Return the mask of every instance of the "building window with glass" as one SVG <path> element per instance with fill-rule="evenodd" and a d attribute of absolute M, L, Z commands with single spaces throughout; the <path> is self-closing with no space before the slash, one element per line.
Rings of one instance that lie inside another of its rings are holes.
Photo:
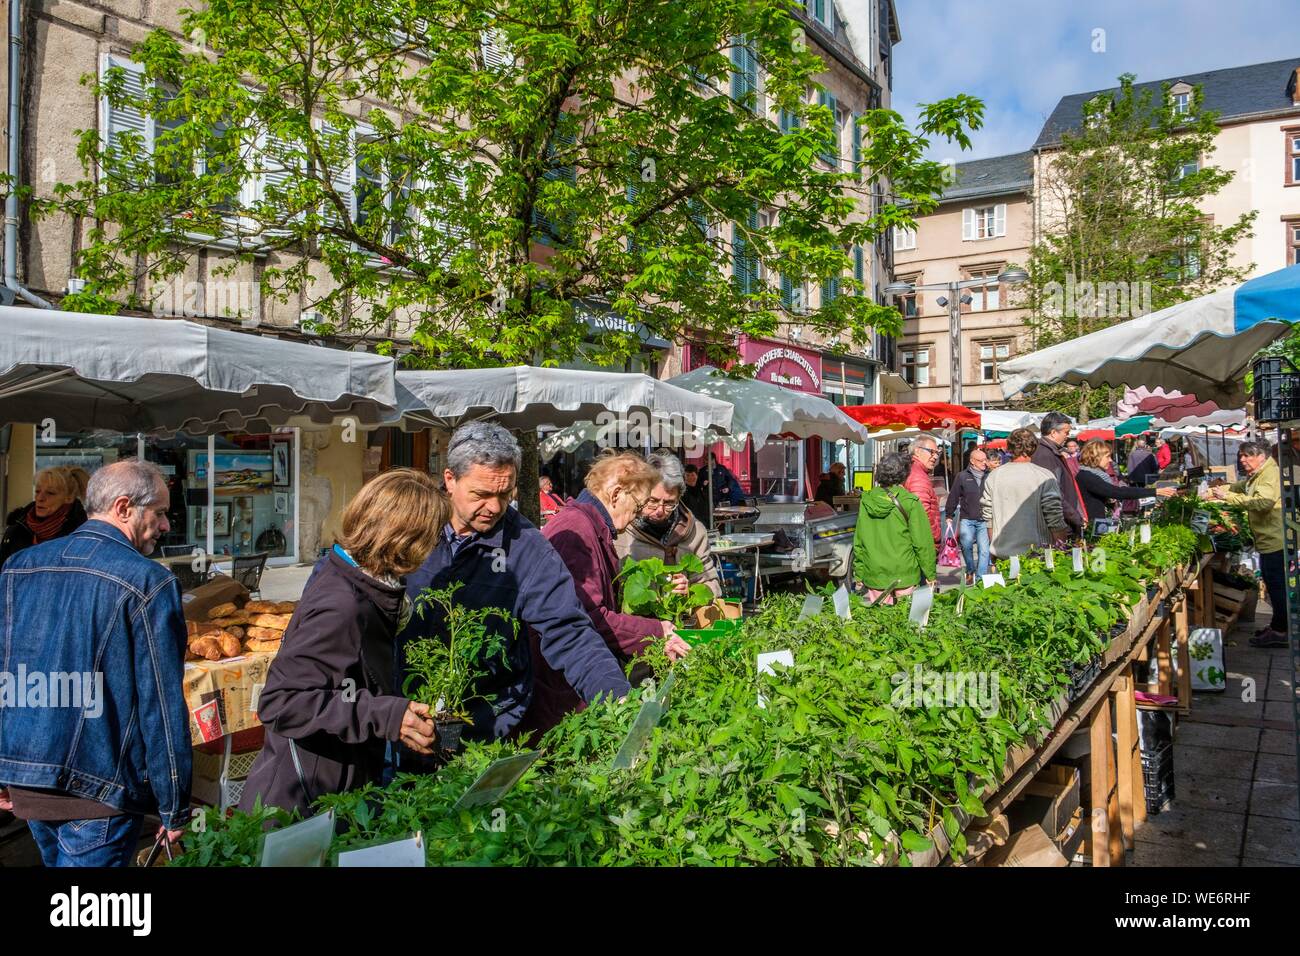
<path fill-rule="evenodd" d="M 1300 185 L 1300 126 L 1284 130 L 1286 149 L 1286 185 Z"/>
<path fill-rule="evenodd" d="M 899 227 L 894 227 L 894 247 L 895 251 L 908 251 L 917 249 L 916 238 L 916 230 Z"/>
<path fill-rule="evenodd" d="M 979 381 L 987 385 L 999 382 L 999 366 L 1010 358 L 1012 354 L 1012 343 L 1008 341 L 982 342 L 979 347 L 980 363 Z"/>
<path fill-rule="evenodd" d="M 901 375 L 906 382 L 913 387 L 929 386 L 930 382 L 930 350 L 927 346 L 923 348 L 901 349 L 902 366 Z"/>
<path fill-rule="evenodd" d="M 1287 236 L 1287 253 L 1286 260 L 1287 265 L 1300 265 L 1300 218 L 1286 222 Z"/>
<path fill-rule="evenodd" d="M 996 269 L 987 269 L 970 272 L 970 279 L 987 279 L 987 285 L 970 288 L 969 293 L 972 299 L 970 306 L 970 311 L 988 311 L 1000 309 L 1000 286 L 997 280 L 1000 270 Z"/>

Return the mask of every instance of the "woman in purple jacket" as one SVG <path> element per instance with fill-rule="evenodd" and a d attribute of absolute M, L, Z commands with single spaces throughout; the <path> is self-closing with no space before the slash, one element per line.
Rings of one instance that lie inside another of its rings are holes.
<path fill-rule="evenodd" d="M 344 511 L 342 538 L 316 566 L 290 622 L 259 699 L 258 716 L 265 728 L 265 745 L 252 768 L 240 807 L 249 811 L 259 795 L 263 804 L 308 814 L 319 796 L 357 788 L 381 776 L 387 742 L 401 742 L 419 754 L 432 754 L 435 733 L 428 706 L 400 696 L 394 674 L 394 638 L 411 612 L 402 577 L 416 570 L 435 545 L 447 521 L 447 506 L 431 477 L 405 467 L 383 473 L 364 486 Z"/>
<path fill-rule="evenodd" d="M 640 655 L 656 638 L 667 637 L 667 655 L 675 660 L 689 652 L 689 646 L 674 633 L 672 622 L 623 613 L 615 581 L 622 567 L 613 541 L 639 515 L 662 476 L 635 452 L 620 452 L 599 458 L 586 477 L 584 491 L 547 522 L 543 532 L 571 572 L 580 601 L 586 609 L 594 627 L 622 665 Z M 560 673 L 548 666 L 537 645 L 538 637 L 533 633 L 535 697 L 518 733 L 545 733 L 569 713 L 586 706 Z"/>

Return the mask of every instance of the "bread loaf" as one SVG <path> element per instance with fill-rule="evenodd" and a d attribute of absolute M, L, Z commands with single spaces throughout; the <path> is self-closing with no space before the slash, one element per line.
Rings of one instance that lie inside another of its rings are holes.
<path fill-rule="evenodd" d="M 297 605 L 297 601 L 284 601 L 277 604 L 274 610 L 274 613 L 291 615 L 295 610 Z"/>
<path fill-rule="evenodd" d="M 292 616 L 291 614 L 270 614 L 265 613 L 252 616 L 249 623 L 255 627 L 270 628 L 282 631 L 286 629 Z"/>
<path fill-rule="evenodd" d="M 221 630 L 216 638 L 220 644 L 223 658 L 235 657 L 240 655 L 241 651 L 241 640 L 233 634 L 225 630 Z"/>
<path fill-rule="evenodd" d="M 250 614 L 271 613 L 277 613 L 279 605 L 278 602 L 260 600 L 249 601 L 242 609 Z"/>
<path fill-rule="evenodd" d="M 232 625 L 224 629 L 237 638 L 243 640 L 245 636 L 245 627 L 238 625 Z"/>
<path fill-rule="evenodd" d="M 274 652 L 278 651 L 281 645 L 281 640 L 261 640 L 253 638 L 246 641 L 246 649 L 250 652 Z"/>
<path fill-rule="evenodd" d="M 204 623 L 216 625 L 220 627 L 227 628 L 233 625 L 244 625 L 248 623 L 252 615 L 244 611 L 237 611 L 235 613 L 218 618 L 212 619 Z"/>
<path fill-rule="evenodd" d="M 209 610 L 208 615 L 208 620 L 215 620 L 235 613 L 238 609 L 236 605 L 230 602 L 217 605 Z"/>
<path fill-rule="evenodd" d="M 277 641 L 281 639 L 284 632 L 281 630 L 257 626 L 251 626 L 246 629 L 246 639 L 250 640 L 273 641 Z"/>
<path fill-rule="evenodd" d="M 190 651 L 197 656 L 210 661 L 216 661 L 221 659 L 223 655 L 223 649 L 219 640 L 214 637 L 204 636 L 195 639 L 190 645 Z"/>

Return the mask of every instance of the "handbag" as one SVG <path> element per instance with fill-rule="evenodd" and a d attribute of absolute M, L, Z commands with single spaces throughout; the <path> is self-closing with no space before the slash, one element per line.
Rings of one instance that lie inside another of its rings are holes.
<path fill-rule="evenodd" d="M 953 530 L 952 520 L 949 520 L 946 525 L 943 544 L 938 557 L 937 566 L 958 568 L 963 566 L 963 560 L 958 542 Z"/>

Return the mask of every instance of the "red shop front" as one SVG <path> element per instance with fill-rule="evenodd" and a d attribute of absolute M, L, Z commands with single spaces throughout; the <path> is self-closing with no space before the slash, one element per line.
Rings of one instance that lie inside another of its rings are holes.
<path fill-rule="evenodd" d="M 783 495 L 812 499 L 820 475 L 809 471 L 809 463 L 820 462 L 820 438 L 803 440 L 771 439 L 756 452 L 751 442 L 736 452 L 722 445 L 715 449 L 720 461 L 734 473 L 748 494 L 756 496 Z M 822 391 L 822 363 L 821 354 L 784 343 L 741 336 L 739 347 L 742 363 L 755 365 L 755 379 L 819 396 Z M 701 349 L 690 347 L 687 363 L 688 370 L 708 363 Z"/>

